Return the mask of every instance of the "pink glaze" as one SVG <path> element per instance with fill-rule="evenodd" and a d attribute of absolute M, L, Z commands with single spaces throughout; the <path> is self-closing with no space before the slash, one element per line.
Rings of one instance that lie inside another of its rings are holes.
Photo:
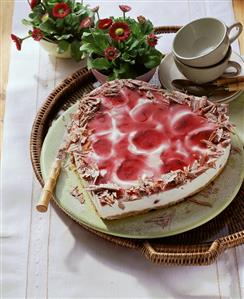
<path fill-rule="evenodd" d="M 151 92 L 157 100 L 153 102 L 147 99 L 144 92 L 129 89 L 124 87 L 120 95 L 113 97 L 102 97 L 102 102 L 100 110 L 89 123 L 88 127 L 94 131 L 90 138 L 93 150 L 89 155 L 92 160 L 97 164 L 99 169 L 103 171 L 96 183 L 104 183 L 113 182 L 116 180 L 125 181 L 134 181 L 138 179 L 143 175 L 151 177 L 157 177 L 172 170 L 182 169 L 186 166 L 191 165 L 195 160 L 207 155 L 207 149 L 202 139 L 208 139 L 211 134 L 216 127 L 216 125 L 199 115 L 193 113 L 187 105 L 173 104 L 168 105 L 162 100 L 163 96 L 155 92 Z"/>

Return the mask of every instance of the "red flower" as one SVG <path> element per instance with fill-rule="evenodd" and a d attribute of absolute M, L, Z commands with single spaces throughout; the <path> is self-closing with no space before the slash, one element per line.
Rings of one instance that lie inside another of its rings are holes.
<path fill-rule="evenodd" d="M 53 16 L 57 18 L 63 18 L 67 16 L 70 12 L 71 11 L 70 8 L 67 4 L 68 3 L 61 2 L 63 3 L 56 3 L 53 8 L 52 11 Z"/>
<path fill-rule="evenodd" d="M 38 0 L 30 0 L 29 4 L 30 4 L 31 9 L 33 9 L 38 5 L 40 1 Z"/>
<path fill-rule="evenodd" d="M 154 47 L 157 43 L 158 39 L 156 35 L 152 33 L 148 35 L 147 38 L 147 42 L 149 46 Z"/>
<path fill-rule="evenodd" d="M 103 30 L 107 29 L 111 26 L 113 21 L 112 20 L 111 18 L 104 18 L 106 19 L 102 19 L 98 21 L 98 28 Z"/>
<path fill-rule="evenodd" d="M 22 40 L 22 39 L 13 34 L 11 34 L 11 38 L 12 40 L 16 45 L 17 50 L 21 51 L 19 50 L 21 50 Z"/>
<path fill-rule="evenodd" d="M 111 61 L 115 59 L 119 56 L 120 53 L 118 49 L 114 47 L 109 47 L 105 49 L 104 54 L 107 59 Z"/>
<path fill-rule="evenodd" d="M 131 7 L 126 5 L 119 5 L 119 7 L 125 14 L 125 12 L 129 12 L 131 9 Z"/>
<path fill-rule="evenodd" d="M 35 41 L 40 41 L 43 37 L 43 35 L 42 31 L 38 28 L 34 28 L 32 32 L 32 36 Z"/>
<path fill-rule="evenodd" d="M 109 35 L 110 35 L 112 39 L 119 41 L 124 41 L 128 39 L 131 33 L 131 31 L 127 23 L 123 22 L 116 22 L 114 23 L 113 23 L 109 30 Z"/>
<path fill-rule="evenodd" d="M 80 28 L 82 29 L 89 28 L 90 27 L 92 23 L 92 19 L 89 17 L 87 17 L 83 19 L 80 23 Z"/>

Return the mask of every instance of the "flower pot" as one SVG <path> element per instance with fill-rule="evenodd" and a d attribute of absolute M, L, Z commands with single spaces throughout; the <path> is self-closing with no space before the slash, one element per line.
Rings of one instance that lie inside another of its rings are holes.
<path fill-rule="evenodd" d="M 42 39 L 41 38 L 40 43 L 41 47 L 46 51 L 50 54 L 48 55 L 54 56 L 58 58 L 64 58 L 66 59 L 71 58 L 71 52 L 70 45 L 68 48 L 64 53 L 60 54 L 57 51 L 57 43 L 53 42 L 50 42 L 46 40 Z"/>
<path fill-rule="evenodd" d="M 155 73 L 156 69 L 155 67 L 144 74 L 137 77 L 135 79 L 147 82 L 149 82 Z M 97 70 L 95 69 L 91 69 L 92 72 L 95 77 L 99 82 L 103 84 L 104 83 L 108 81 L 108 76 L 107 76 L 103 74 Z"/>

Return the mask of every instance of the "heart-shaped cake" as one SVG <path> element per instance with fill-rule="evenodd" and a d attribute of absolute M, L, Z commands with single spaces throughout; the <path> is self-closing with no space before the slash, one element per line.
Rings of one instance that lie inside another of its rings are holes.
<path fill-rule="evenodd" d="M 115 219 L 144 212 L 178 202 L 200 190 L 216 178 L 226 164 L 230 150 L 230 136 L 232 128 L 227 115 L 227 106 L 223 104 L 215 105 L 204 97 L 200 98 L 177 92 L 171 93 L 145 82 L 133 80 L 116 80 L 105 84 L 86 95 L 80 101 L 78 111 L 72 116 L 72 120 L 68 129 L 66 151 L 69 155 L 70 160 L 85 186 L 86 191 L 91 193 L 91 198 L 100 217 L 106 219 Z"/>

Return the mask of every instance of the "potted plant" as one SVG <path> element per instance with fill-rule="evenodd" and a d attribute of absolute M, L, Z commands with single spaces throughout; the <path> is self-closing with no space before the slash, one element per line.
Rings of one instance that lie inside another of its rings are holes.
<path fill-rule="evenodd" d="M 162 53 L 155 48 L 158 38 L 154 33 L 153 23 L 142 16 L 138 16 L 136 20 L 126 16 L 126 13 L 131 10 L 131 7 L 124 5 L 119 6 L 123 13 L 123 17 L 113 17 L 102 19 L 100 19 L 97 11 L 98 19 L 94 27 L 83 33 L 81 50 L 84 56 L 88 56 L 87 64 L 89 69 L 91 69 L 94 75 L 99 81 L 103 83 L 108 80 L 112 80 L 120 78 L 135 78 L 146 81 L 149 81 L 153 75 L 163 56 Z"/>
<path fill-rule="evenodd" d="M 73 0 L 30 0 L 29 4 L 31 9 L 28 20 L 23 18 L 22 23 L 32 27 L 27 36 L 23 38 L 21 38 L 11 33 L 11 38 L 15 43 L 18 50 L 21 50 L 22 42 L 26 39 L 31 37 L 36 41 L 40 41 L 42 47 L 52 55 L 63 58 L 73 58 L 77 61 L 81 59 L 82 54 L 80 49 L 81 45 L 81 40 L 83 33 L 87 31 L 94 23 L 94 12 L 87 5 Z"/>

